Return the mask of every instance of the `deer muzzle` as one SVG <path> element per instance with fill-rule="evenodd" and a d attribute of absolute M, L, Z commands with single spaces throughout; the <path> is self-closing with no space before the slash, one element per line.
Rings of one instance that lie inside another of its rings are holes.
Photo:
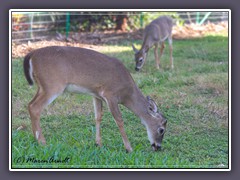
<path fill-rule="evenodd" d="M 161 145 L 153 143 L 151 146 L 154 152 L 155 151 L 161 150 Z"/>

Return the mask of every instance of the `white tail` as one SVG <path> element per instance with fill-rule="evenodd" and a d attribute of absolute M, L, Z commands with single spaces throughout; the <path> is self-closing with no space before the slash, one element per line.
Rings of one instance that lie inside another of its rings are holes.
<path fill-rule="evenodd" d="M 30 84 L 37 83 L 38 88 L 37 93 L 30 103 L 28 107 L 32 124 L 32 130 L 35 137 L 39 143 L 45 144 L 46 142 L 40 127 L 40 115 L 43 109 L 61 94 L 65 91 L 80 93 L 85 93 L 93 96 L 96 124 L 96 143 L 101 147 L 100 125 L 102 117 L 102 102 L 105 101 L 112 114 L 119 129 L 126 149 L 130 152 L 132 148 L 129 142 L 126 134 L 124 130 L 122 116 L 118 106 L 120 104 L 124 105 L 135 113 L 141 119 L 142 123 L 146 126 L 149 139 L 154 150 L 160 148 L 166 125 L 166 120 L 158 110 L 154 101 L 150 97 L 145 98 L 134 82 L 130 74 L 121 62 L 114 58 L 109 57 L 95 51 L 81 48 L 71 47 L 52 46 L 39 49 L 33 51 L 26 56 L 24 60 L 24 70 L 26 78 Z"/>
<path fill-rule="evenodd" d="M 135 59 L 136 63 L 135 70 L 138 71 L 142 68 L 145 62 L 147 53 L 150 48 L 154 45 L 155 47 L 154 52 L 156 64 L 157 69 L 159 69 L 160 63 L 160 59 L 162 55 L 165 45 L 164 47 L 164 42 L 167 38 L 168 39 L 170 51 L 170 60 L 172 70 L 174 67 L 173 63 L 172 50 L 173 50 L 172 45 L 172 29 L 173 23 L 171 17 L 167 16 L 160 16 L 160 17 L 154 20 L 145 28 L 143 38 L 143 43 L 140 50 L 137 50 L 133 44 L 132 45 L 133 50 L 135 53 Z M 158 47 L 159 43 L 161 44 L 160 53 L 160 58 L 158 55 Z"/>

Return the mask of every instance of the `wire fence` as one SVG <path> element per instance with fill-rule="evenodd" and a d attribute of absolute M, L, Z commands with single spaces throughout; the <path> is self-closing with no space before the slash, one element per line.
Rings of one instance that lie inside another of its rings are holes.
<path fill-rule="evenodd" d="M 172 16 L 175 20 L 177 25 L 182 25 L 191 23 L 195 23 L 200 25 L 207 23 L 215 23 L 224 21 L 228 21 L 229 16 L 228 12 L 220 11 L 222 12 L 186 12 L 180 11 L 182 12 L 12 12 L 12 24 L 11 22 L 12 30 L 12 41 L 14 42 L 41 40 L 49 38 L 55 36 L 59 32 L 64 33 L 67 37 L 70 32 L 94 31 L 99 30 L 113 29 L 116 25 L 116 16 L 122 16 L 127 17 L 129 26 L 132 28 L 142 28 L 152 20 L 158 16 L 166 14 Z"/>

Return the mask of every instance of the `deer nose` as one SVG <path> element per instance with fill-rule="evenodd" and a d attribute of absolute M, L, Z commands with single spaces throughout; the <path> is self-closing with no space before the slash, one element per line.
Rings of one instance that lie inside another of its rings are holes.
<path fill-rule="evenodd" d="M 161 145 L 153 143 L 152 145 L 151 145 L 153 150 L 156 151 L 161 150 Z"/>
<path fill-rule="evenodd" d="M 138 71 L 139 71 L 139 68 L 136 67 L 135 70 Z"/>

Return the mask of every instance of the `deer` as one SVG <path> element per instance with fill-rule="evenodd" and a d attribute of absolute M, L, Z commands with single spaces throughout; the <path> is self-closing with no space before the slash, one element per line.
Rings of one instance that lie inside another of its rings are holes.
<path fill-rule="evenodd" d="M 136 49 L 133 43 L 132 47 L 135 54 L 135 61 L 136 65 L 135 66 L 135 70 L 138 71 L 142 68 L 146 60 L 146 57 L 149 50 L 152 46 L 155 46 L 154 50 L 154 54 L 156 63 L 156 68 L 160 70 L 160 59 L 163 53 L 165 47 L 164 42 L 167 38 L 168 40 L 170 52 L 170 63 L 172 70 L 174 67 L 172 53 L 173 49 L 172 44 L 172 32 L 173 22 L 171 17 L 169 16 L 161 16 L 151 22 L 150 24 L 145 27 L 143 35 L 143 42 L 141 47 L 140 50 Z M 160 58 L 158 55 L 158 51 L 159 43 L 161 44 L 160 51 Z"/>
<path fill-rule="evenodd" d="M 24 58 L 23 65 L 25 77 L 31 87 L 35 82 L 37 85 L 37 92 L 33 99 L 28 103 L 28 109 L 30 116 L 33 134 L 38 144 L 46 145 L 46 140 L 42 132 L 40 125 L 40 116 L 44 108 L 54 101 L 59 96 L 64 92 L 77 93 L 82 93 L 92 96 L 95 116 L 96 130 L 96 145 L 101 147 L 102 145 L 101 141 L 100 124 L 102 120 L 103 110 L 103 103 L 105 103 L 110 111 L 116 123 L 121 134 L 122 140 L 127 152 L 131 152 L 133 150 L 124 129 L 124 122 L 119 107 L 120 104 L 131 110 L 134 114 L 140 118 L 142 123 L 147 128 L 147 133 L 151 146 L 154 151 L 161 149 L 161 145 L 166 129 L 167 120 L 159 110 L 153 99 L 148 96 L 145 97 L 135 83 L 132 77 L 120 60 L 90 49 L 66 46 L 49 46 L 37 49 L 36 49 L 27 54 Z"/>

